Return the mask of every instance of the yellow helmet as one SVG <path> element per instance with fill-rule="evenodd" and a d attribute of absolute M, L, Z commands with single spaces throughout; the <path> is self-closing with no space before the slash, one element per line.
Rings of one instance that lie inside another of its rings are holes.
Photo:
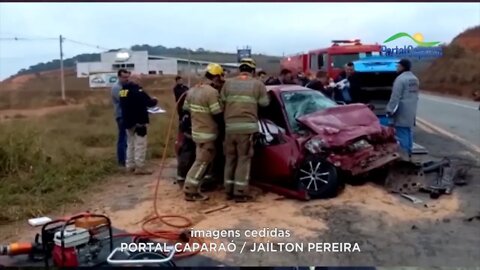
<path fill-rule="evenodd" d="M 206 72 L 207 72 L 212 75 L 217 76 L 222 76 L 224 72 L 223 68 L 218 64 L 216 63 L 210 63 L 207 67 Z"/>
<path fill-rule="evenodd" d="M 242 58 L 240 62 L 240 66 L 245 65 L 246 65 L 254 69 L 256 68 L 256 64 L 254 60 L 255 59 L 249 58 Z"/>

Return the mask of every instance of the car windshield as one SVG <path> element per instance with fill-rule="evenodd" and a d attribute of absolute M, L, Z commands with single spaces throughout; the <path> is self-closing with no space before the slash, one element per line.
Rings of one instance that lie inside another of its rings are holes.
<path fill-rule="evenodd" d="M 303 90 L 301 91 L 287 91 L 282 93 L 281 95 L 285 108 L 290 126 L 294 132 L 298 132 L 301 129 L 296 119 L 299 117 L 315 112 L 324 110 L 331 107 L 337 106 L 337 104 L 319 92 L 314 90 Z"/>
<path fill-rule="evenodd" d="M 333 67 L 338 68 L 343 68 L 345 64 L 350 63 L 348 62 L 353 62 L 361 58 L 363 58 L 373 56 L 377 56 L 381 54 L 378 52 L 360 52 L 362 53 L 358 53 L 342 54 L 332 55 L 332 63 Z"/>
<path fill-rule="evenodd" d="M 332 55 L 332 63 L 333 67 L 338 68 L 343 68 L 347 63 L 352 62 L 359 59 L 360 57 L 359 53 L 353 53 L 349 54 L 344 54 Z"/>

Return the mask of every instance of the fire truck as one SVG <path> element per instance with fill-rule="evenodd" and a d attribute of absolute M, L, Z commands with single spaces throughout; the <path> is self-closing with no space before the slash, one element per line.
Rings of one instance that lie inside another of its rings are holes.
<path fill-rule="evenodd" d="M 330 78 L 336 78 L 341 71 L 346 63 L 354 61 L 364 57 L 380 55 L 381 46 L 377 44 L 362 44 L 360 39 L 355 39 L 351 40 L 333 40 L 330 47 L 310 51 L 307 53 L 303 53 L 286 57 L 281 60 L 281 68 L 288 69 L 295 73 L 304 72 L 314 73 L 320 70 L 326 71 Z"/>

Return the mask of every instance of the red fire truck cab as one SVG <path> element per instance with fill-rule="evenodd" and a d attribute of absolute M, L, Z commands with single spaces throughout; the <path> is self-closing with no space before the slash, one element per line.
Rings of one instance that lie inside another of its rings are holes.
<path fill-rule="evenodd" d="M 295 73 L 302 72 L 309 72 L 314 73 L 320 70 L 327 71 L 329 78 L 335 78 L 342 70 L 345 64 L 359 59 L 365 57 L 375 55 L 380 55 L 381 46 L 377 44 L 371 45 L 363 45 L 358 38 L 354 40 L 333 40 L 331 46 L 326 48 L 309 51 L 309 52 L 286 57 L 281 60 L 281 68 L 288 69 Z"/>

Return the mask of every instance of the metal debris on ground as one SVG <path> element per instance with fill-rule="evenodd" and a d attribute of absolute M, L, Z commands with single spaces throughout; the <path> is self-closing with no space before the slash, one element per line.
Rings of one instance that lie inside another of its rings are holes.
<path fill-rule="evenodd" d="M 390 171 L 387 177 L 385 184 L 386 188 L 391 192 L 402 194 L 413 194 L 419 192 L 421 188 L 425 186 L 425 176 L 423 172 L 419 166 L 409 162 L 405 161 L 398 161 Z"/>
<path fill-rule="evenodd" d="M 479 220 L 480 222 L 480 213 L 476 215 L 469 218 L 465 219 L 465 221 L 470 222 L 472 222 L 474 220 Z"/>
<path fill-rule="evenodd" d="M 432 199 L 436 199 L 445 194 L 450 195 L 456 185 L 465 185 L 469 168 L 455 168 L 451 165 L 451 161 L 447 158 L 437 161 L 430 160 L 419 162 L 412 158 L 409 159 L 403 159 L 395 163 L 386 179 L 385 186 L 390 192 L 402 194 L 401 196 L 410 200 L 415 203 L 419 201 L 405 196 L 417 193 L 421 191 L 429 193 Z M 431 181 L 427 181 L 426 174 L 435 173 L 437 174 L 435 180 Z"/>
<path fill-rule="evenodd" d="M 423 169 L 424 173 L 428 173 L 432 172 L 437 171 L 442 168 L 446 166 L 450 166 L 450 160 L 446 158 L 445 158 L 440 161 L 436 162 L 432 161 L 429 161 L 423 164 Z"/>
<path fill-rule="evenodd" d="M 437 163 L 429 166 L 428 167 L 429 170 L 437 172 L 437 176 L 433 182 L 422 190 L 429 193 L 430 193 L 430 197 L 434 199 L 439 198 L 442 194 L 450 195 L 456 185 L 465 185 L 468 171 L 468 169 L 464 168 L 454 168 L 450 163 L 449 159 L 445 159 Z"/>
<path fill-rule="evenodd" d="M 411 195 L 403 194 L 399 194 L 403 197 L 409 200 L 415 204 L 419 204 L 423 203 L 423 201 Z"/>

